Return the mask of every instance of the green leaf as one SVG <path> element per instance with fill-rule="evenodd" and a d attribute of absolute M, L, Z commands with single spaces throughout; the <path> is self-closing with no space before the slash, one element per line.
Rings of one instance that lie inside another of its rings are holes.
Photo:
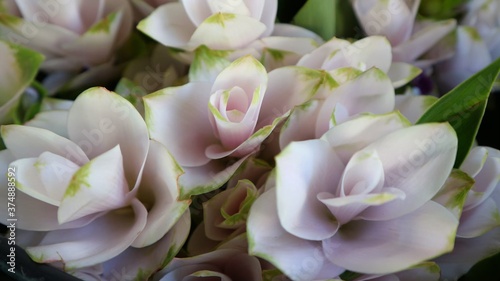
<path fill-rule="evenodd" d="M 29 49 L 12 44 L 8 42 L 0 41 L 0 56 L 1 60 L 0 69 L 0 123 L 5 124 L 12 121 L 12 114 L 14 114 L 18 103 L 25 89 L 30 85 L 38 71 L 38 69 L 44 59 L 43 55 Z"/>
<path fill-rule="evenodd" d="M 353 33 L 354 27 L 356 22 L 352 8 L 349 1 L 341 0 L 308 0 L 295 16 L 293 20 L 293 23 L 315 32 L 323 38 L 323 39 L 328 40 L 334 36 L 341 37 L 346 37 Z"/>
<path fill-rule="evenodd" d="M 500 59 L 497 60 L 456 87 L 441 98 L 429 108 L 417 122 L 419 124 L 433 122 L 449 122 L 456 132 L 458 137 L 458 149 L 454 167 L 459 168 L 469 151 L 476 137 L 486 106 L 490 92 L 494 83 L 500 72 Z"/>
<path fill-rule="evenodd" d="M 460 7 L 469 2 L 469 0 L 443 0 L 439 1 L 433 0 L 422 0 L 419 8 L 419 12 L 424 16 L 436 19 L 448 19 L 457 16 L 461 10 Z"/>

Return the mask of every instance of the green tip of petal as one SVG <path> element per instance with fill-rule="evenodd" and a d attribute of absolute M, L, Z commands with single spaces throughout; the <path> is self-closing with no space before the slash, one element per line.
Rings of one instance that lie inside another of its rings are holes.
<path fill-rule="evenodd" d="M 98 33 L 100 32 L 109 33 L 112 24 L 115 20 L 118 14 L 118 12 L 115 12 L 108 15 L 108 16 L 95 24 L 86 32 L 91 33 Z"/>
<path fill-rule="evenodd" d="M 82 185 L 90 188 L 90 184 L 87 182 L 87 178 L 91 175 L 90 174 L 91 161 L 80 168 L 73 176 L 70 183 L 65 192 L 64 197 L 65 198 L 70 197 L 74 197 L 79 191 L 80 190 Z"/>
<path fill-rule="evenodd" d="M 224 27 L 226 22 L 232 20 L 236 17 L 236 15 L 228 13 L 217 13 L 205 19 L 204 23 L 212 24 L 216 24 L 220 25 Z"/>

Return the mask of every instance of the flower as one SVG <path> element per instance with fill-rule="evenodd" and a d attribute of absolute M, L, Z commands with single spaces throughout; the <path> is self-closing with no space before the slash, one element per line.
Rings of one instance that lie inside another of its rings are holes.
<path fill-rule="evenodd" d="M 306 29 L 288 24 L 274 24 L 278 0 L 209 0 L 197 1 L 185 0 L 178 3 L 174 2 L 160 6 L 149 16 L 138 24 L 138 29 L 164 45 L 183 50 L 177 54 L 178 59 L 195 64 L 202 64 L 209 69 L 219 65 L 227 66 L 229 62 L 245 55 L 251 55 L 260 60 L 268 71 L 287 65 L 293 65 L 305 54 L 315 49 L 323 40 L 316 34 Z M 200 74 L 195 72 L 189 75 L 197 81 Z M 220 62 L 214 65 L 214 58 L 218 58 Z M 221 68 L 216 67 L 214 72 L 220 72 Z"/>
<path fill-rule="evenodd" d="M 20 15 L 13 15 L 0 11 L 0 39 L 18 43 L 44 54 L 46 58 L 41 68 L 46 71 L 75 71 L 103 64 L 111 60 L 117 48 L 121 46 L 129 36 L 132 26 L 132 15 L 131 8 L 127 0 L 83 1 L 67 1 L 63 0 L 49 1 L 37 1 L 15 0 Z"/>
<path fill-rule="evenodd" d="M 144 98 L 147 122 L 151 138 L 165 145 L 186 172 L 180 178 L 181 197 L 186 198 L 192 195 L 205 193 L 221 186 L 230 178 L 246 159 L 259 150 L 262 142 L 289 113 L 291 108 L 306 101 L 309 95 L 299 92 L 291 94 L 282 88 L 282 80 L 280 74 L 267 73 L 262 65 L 251 56 L 245 56 L 233 62 L 218 75 L 214 82 L 196 81 L 182 86 L 168 88 L 149 95 Z"/>
<path fill-rule="evenodd" d="M 498 175 L 500 174 L 500 151 L 489 147 L 476 146 L 472 149 L 465 160 L 459 168 L 467 173 L 473 179 L 468 179 L 465 175 L 457 176 L 455 186 L 464 182 L 472 186 L 466 195 L 466 200 L 460 218 L 455 245 L 453 252 L 442 256 L 436 259 L 442 270 L 442 277 L 451 280 L 456 280 L 470 269 L 475 263 L 492 255 L 497 253 L 500 249 L 500 179 Z"/>
<path fill-rule="evenodd" d="M 323 69 L 329 71 L 341 68 L 350 67 L 365 71 L 373 67 L 376 67 L 388 75 L 393 83 L 394 87 L 399 87 L 407 83 L 420 74 L 421 70 L 409 64 L 401 62 L 392 62 L 392 55 L 390 42 L 385 37 L 379 36 L 370 36 L 351 43 L 344 39 L 333 38 L 315 50 L 301 58 L 297 65 L 317 69 Z"/>
<path fill-rule="evenodd" d="M 258 259 L 240 250 L 228 248 L 229 249 L 219 249 L 208 253 L 193 257 L 185 258 L 175 258 L 167 267 L 156 274 L 153 280 L 159 281 L 180 280 L 185 280 L 203 278 L 228 281 L 262 281 L 262 270 Z"/>
<path fill-rule="evenodd" d="M 500 1 L 496 0 L 472 0 L 467 5 L 467 11 L 460 23 L 463 25 L 475 27 L 488 48 L 493 60 L 500 57 Z"/>
<path fill-rule="evenodd" d="M 250 253 L 266 259 L 294 280 L 311 280 L 331 278 L 346 270 L 370 274 L 386 274 L 400 271 L 441 254 L 451 251 L 458 220 L 447 208 L 431 200 L 440 190 L 453 166 L 457 147 L 457 138 L 451 126 L 445 123 L 435 123 L 412 126 L 396 112 L 380 116 L 366 115 L 350 120 L 332 128 L 320 139 L 290 143 L 276 158 L 276 187 L 261 195 L 252 206 L 247 223 Z"/>
<path fill-rule="evenodd" d="M 277 7 L 277 0 L 256 0 L 252 1 L 244 0 L 182 0 L 178 2 L 168 3 L 159 7 L 147 18 L 138 25 L 138 29 L 144 32 L 164 45 L 185 50 L 193 50 L 202 45 L 218 50 L 228 50 L 239 49 L 261 37 L 269 36 L 273 30 Z"/>
<path fill-rule="evenodd" d="M 488 48 L 475 28 L 461 25 L 457 28 L 456 32 L 436 47 L 435 52 L 445 52 L 445 50 L 454 49 L 454 56 L 447 60 L 436 64 L 436 71 L 435 75 L 437 79 L 438 86 L 442 92 L 447 92 L 477 72 L 484 68 L 492 62 L 491 54 L 488 52 Z M 472 58 L 470 54 L 475 54 Z"/>
<path fill-rule="evenodd" d="M 2 168 L 10 167 L 16 171 L 16 184 L 17 190 L 16 203 L 24 207 L 17 209 L 16 216 L 19 220 L 16 236 L 32 258 L 37 262 L 62 264 L 65 269 L 71 271 L 101 264 L 128 264 L 136 251 L 157 252 L 134 267 L 135 275 L 140 271 L 152 273 L 162 267 L 164 259 L 178 251 L 189 231 L 189 224 L 184 219 L 177 222 L 186 211 L 190 201 L 178 201 L 177 177 L 183 172 L 164 147 L 157 142 L 149 140 L 145 122 L 133 106 L 121 97 L 102 88 L 91 88 L 77 98 L 67 114 L 66 138 L 46 129 L 28 126 L 8 125 L 2 127 L 2 136 L 7 149 L 0 152 L 0 161 Z M 119 255 L 131 247 L 139 248 L 124 257 Z M 60 124 L 48 122 L 44 126 L 54 125 L 61 131 Z M 7 189 L 5 178 L 1 186 Z M 8 192 L 2 192 L 2 201 Z M 8 215 L 2 210 L 3 219 Z M 164 171 L 160 176 L 157 169 Z"/>
<path fill-rule="evenodd" d="M 0 124 L 6 124 L 12 121 L 12 114 L 20 99 L 25 89 L 27 88 L 34 78 L 39 66 L 42 62 L 43 56 L 31 50 L 2 41 L 0 41 L 0 56 L 4 63 L 0 65 Z"/>
<path fill-rule="evenodd" d="M 382 35 L 387 37 L 392 46 L 393 60 L 397 62 L 404 62 L 411 63 L 420 68 L 425 68 L 439 61 L 449 58 L 451 54 L 438 54 L 438 56 L 425 56 L 426 52 L 428 51 L 445 36 L 451 32 L 456 26 L 456 20 L 450 19 L 436 22 L 428 20 L 417 20 L 416 17 L 421 0 L 411 0 L 407 1 L 403 0 L 352 0 L 353 8 L 358 19 L 365 32 L 369 35 Z"/>

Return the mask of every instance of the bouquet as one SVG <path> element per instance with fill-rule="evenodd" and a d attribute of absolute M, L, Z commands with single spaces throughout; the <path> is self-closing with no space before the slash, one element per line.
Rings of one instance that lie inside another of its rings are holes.
<path fill-rule="evenodd" d="M 4 0 L 0 2 L 0 73 L 1 169 L 0 200 L 2 271 L 7 278 L 18 280 L 247 280 L 251 281 L 364 280 L 495 280 L 500 248 L 500 143 L 483 140 L 482 135 L 494 136 L 482 126 L 494 118 L 485 113 L 493 110 L 500 80 L 500 0 L 300 0 L 77 0 Z"/>

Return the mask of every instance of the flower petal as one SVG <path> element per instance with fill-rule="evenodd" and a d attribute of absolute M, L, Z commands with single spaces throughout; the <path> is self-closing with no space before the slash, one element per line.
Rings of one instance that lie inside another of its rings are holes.
<path fill-rule="evenodd" d="M 152 275 L 169 263 L 180 250 L 186 239 L 189 233 L 190 225 L 191 224 L 189 211 L 186 211 L 166 234 L 161 237 L 157 242 L 149 246 L 141 248 L 136 248 L 130 247 L 119 255 L 108 261 L 103 264 L 104 271 L 103 276 L 104 280 L 113 280 L 117 278 L 121 280 L 146 280 Z"/>
<path fill-rule="evenodd" d="M 266 29 L 265 25 L 259 21 L 251 17 L 237 14 L 223 13 L 216 13 L 204 20 L 197 28 L 194 32 L 189 41 L 188 46 L 189 49 L 194 49 L 201 45 L 205 45 L 211 49 L 222 50 L 229 50 L 242 48 L 261 36 Z"/>
<path fill-rule="evenodd" d="M 58 221 L 62 223 L 77 219 L 90 214 L 111 210 L 122 207 L 126 204 L 125 198 L 129 190 L 124 175 L 123 162 L 120 147 L 116 147 L 105 153 L 95 158 L 80 168 L 74 175 L 65 192 L 58 211 Z"/>
<path fill-rule="evenodd" d="M 174 2 L 172 3 L 168 3 L 161 6 L 156 9 L 145 19 L 138 23 L 137 28 L 160 43 L 166 46 L 182 49 L 186 47 L 193 33 L 195 32 L 196 28 L 190 20 L 182 4 L 178 2 Z"/>
<path fill-rule="evenodd" d="M 414 212 L 393 220 L 372 222 L 368 221 L 354 221 L 343 226 L 335 236 L 323 241 L 323 249 L 328 259 L 333 263 L 352 271 L 374 274 L 385 274 L 403 270 L 409 267 L 447 252 L 453 250 L 453 238 L 459 221 L 446 209 L 437 203 L 430 201 Z"/>
<path fill-rule="evenodd" d="M 196 167 L 184 167 L 185 174 L 182 175 L 179 180 L 180 192 L 179 199 L 184 200 L 193 195 L 203 194 L 219 188 L 231 178 L 237 170 L 251 154 L 248 155 L 234 162 L 235 163 L 222 160 L 213 160 L 202 166 Z"/>
<path fill-rule="evenodd" d="M 394 110 L 395 98 L 394 89 L 389 78 L 380 70 L 375 68 L 371 68 L 353 79 L 348 81 L 340 86 L 326 98 L 318 115 L 318 119 L 316 125 L 316 136 L 321 136 L 328 130 L 332 113 L 338 103 L 342 104 L 349 116 L 353 116 L 357 114 L 364 113 L 384 114 Z"/>
<path fill-rule="evenodd" d="M 498 227 L 476 238 L 456 238 L 453 252 L 439 257 L 435 261 L 441 267 L 441 277 L 450 280 L 458 280 L 458 278 L 464 274 L 476 263 L 488 257 L 490 257 L 496 254 L 500 251 L 500 228 Z"/>
<path fill-rule="evenodd" d="M 29 246 L 25 249 L 33 260 L 40 263 L 49 262 L 62 261 L 67 268 L 82 267 L 94 265 L 110 259 L 121 253 L 130 246 L 143 228 L 146 222 L 147 211 L 141 203 L 135 198 L 131 203 L 130 207 L 112 212 L 100 217 L 87 226 L 81 228 L 53 231 L 48 233 L 38 246 Z"/>
<path fill-rule="evenodd" d="M 148 206 L 148 212 L 147 223 L 144 229 L 132 245 L 135 247 L 144 247 L 155 243 L 165 235 L 183 215 L 190 204 L 190 200 L 181 201 L 178 199 L 179 191 L 177 180 L 183 172 L 164 146 L 157 142 L 152 140 L 151 142 L 147 160 L 144 168 L 144 172 L 137 196 L 140 201 L 146 206 Z"/>
<path fill-rule="evenodd" d="M 412 18 L 412 12 L 405 0 L 391 0 L 387 1 L 381 0 L 354 0 L 353 5 L 354 11 L 364 30 L 369 35 L 382 35 L 387 37 L 393 46 L 397 46 L 408 39 L 411 33 L 414 21 Z M 413 2 L 419 3 L 420 1 L 414 0 Z"/>
<path fill-rule="evenodd" d="M 317 138 L 315 128 L 317 117 L 323 101 L 317 100 L 310 100 L 302 105 L 294 108 L 279 133 L 279 140 L 280 148 L 283 149 L 290 143 L 293 141 L 299 141 Z"/>
<path fill-rule="evenodd" d="M 29 126 L 45 129 L 55 133 L 60 136 L 65 138 L 69 138 L 67 130 L 67 123 L 68 111 L 64 110 L 53 110 L 51 111 L 39 112 L 35 117 L 24 124 L 24 125 Z"/>
<path fill-rule="evenodd" d="M 89 161 L 89 160 L 83 151 L 77 144 L 50 131 L 44 129 L 18 125 L 7 125 L 2 127 L 2 137 L 6 146 L 16 159 L 37 157 L 44 152 L 51 152 L 70 160 L 78 165 L 82 165 Z"/>
<path fill-rule="evenodd" d="M 396 95 L 395 100 L 395 109 L 401 112 L 401 114 L 407 118 L 414 125 L 417 121 L 433 103 L 437 101 L 437 97 L 426 95 L 419 95 L 405 94 L 403 95 Z"/>
<path fill-rule="evenodd" d="M 306 102 L 314 97 L 324 97 L 339 85 L 327 72 L 315 70 L 304 67 L 285 67 L 273 70 L 269 74 L 269 81 L 265 97 L 262 103 L 259 119 L 259 127 L 272 123 L 278 117 L 286 115 L 293 108 Z"/>
<path fill-rule="evenodd" d="M 87 90 L 79 95 L 69 112 L 68 119 L 68 132 L 71 140 L 78 144 L 82 147 L 89 158 L 93 158 L 111 149 L 117 145 L 120 145 L 123 157 L 123 164 L 128 185 L 131 189 L 138 185 L 141 173 L 148 153 L 149 143 L 148 131 L 145 122 L 139 112 L 127 100 L 120 96 L 103 88 L 95 87 Z"/>
<path fill-rule="evenodd" d="M 353 154 L 380 138 L 388 134 L 409 126 L 411 125 L 399 112 L 393 112 L 383 115 L 362 115 L 356 118 L 336 126 L 323 135 L 322 139 L 327 140 L 337 153 L 346 166 Z"/>
<path fill-rule="evenodd" d="M 147 125 L 152 139 L 156 140 L 163 144 L 179 163 L 182 167 L 199 166 L 207 163 L 211 160 L 205 155 L 205 150 L 210 144 L 217 143 L 212 127 L 207 117 L 209 113 L 207 106 L 211 92 L 211 84 L 204 82 L 192 82 L 185 85 L 178 87 L 164 89 L 144 97 L 145 108 Z"/>
<path fill-rule="evenodd" d="M 323 192 L 334 192 L 336 187 L 331 184 L 339 182 L 344 166 L 336 154 L 324 140 L 310 140 L 301 142 L 293 142 L 276 157 L 276 171 L 277 175 L 276 182 L 277 204 L 278 212 L 281 224 L 288 232 L 298 237 L 309 240 L 320 240 L 328 238 L 335 234 L 339 225 L 324 204 L 317 199 L 316 194 Z"/>
<path fill-rule="evenodd" d="M 370 220 L 388 220 L 412 212 L 436 195 L 445 182 L 454 165 L 458 141 L 454 129 L 447 123 L 430 123 L 402 129 L 392 133 L 382 138 L 365 148 L 365 150 L 376 150 L 383 164 L 385 175 L 385 187 L 390 187 L 402 190 L 406 195 L 405 200 L 396 200 L 380 206 L 372 206 L 361 214 L 362 218 Z"/>
<path fill-rule="evenodd" d="M 344 269 L 329 263 L 326 259 L 320 247 L 320 243 L 316 241 L 310 241 L 302 239 L 292 235 L 285 230 L 281 226 L 276 207 L 276 194 L 275 189 L 271 189 L 260 196 L 253 204 L 247 222 L 247 232 L 249 244 L 249 253 L 262 258 L 270 262 L 278 268 L 285 274 L 293 280 L 318 280 L 330 278 L 338 275 L 344 271 Z"/>
<path fill-rule="evenodd" d="M 483 202 L 479 205 L 472 209 L 463 212 L 460 218 L 460 223 L 457 232 L 457 237 L 466 238 L 473 238 L 482 235 L 487 232 L 495 228 L 500 227 L 500 208 L 493 199 L 489 198 Z"/>
<path fill-rule="evenodd" d="M 80 167 L 71 161 L 56 154 L 48 152 L 44 152 L 37 158 L 25 158 L 14 161 L 11 165 L 17 170 L 17 179 L 16 184 L 17 189 L 34 198 L 44 202 L 58 207 L 60 203 L 73 175 Z"/>
<path fill-rule="evenodd" d="M 410 64 L 398 62 L 393 62 L 387 72 L 387 74 L 391 80 L 394 87 L 398 88 L 406 84 L 411 81 L 420 74 L 422 70 Z"/>
<path fill-rule="evenodd" d="M 426 52 L 440 40 L 445 36 L 455 29 L 457 24 L 455 19 L 448 20 L 437 22 L 426 27 L 412 35 L 411 39 L 393 48 L 394 61 L 411 62 L 418 58 Z"/>

